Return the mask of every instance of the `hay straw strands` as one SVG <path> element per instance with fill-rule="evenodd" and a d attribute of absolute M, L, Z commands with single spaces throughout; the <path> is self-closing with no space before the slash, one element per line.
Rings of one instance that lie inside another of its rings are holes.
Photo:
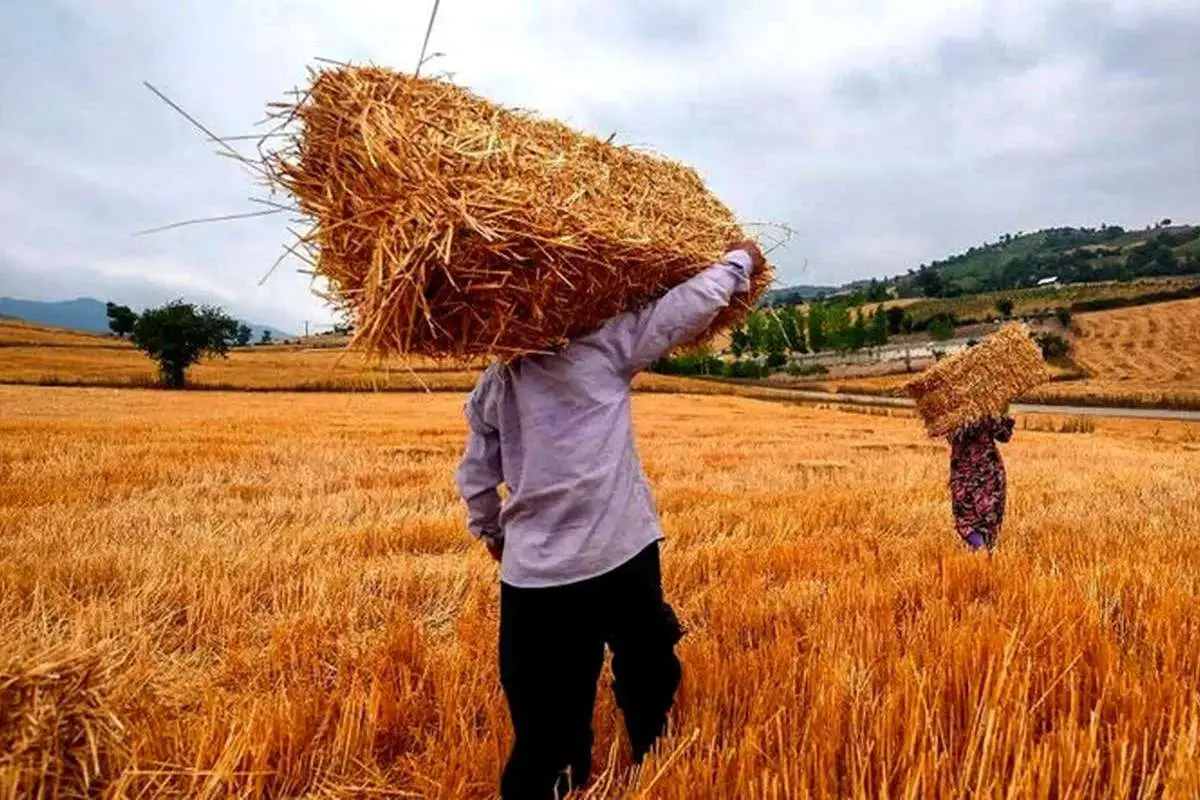
<path fill-rule="evenodd" d="M 271 216 L 288 211 L 287 208 L 280 207 L 257 211 L 237 213 L 184 220 L 145 230 L 136 232 L 135 236 L 147 235 L 193 225 Z"/>
<path fill-rule="evenodd" d="M 143 81 L 143 85 L 165 103 L 208 137 L 208 139 L 220 145 L 224 155 L 231 157 L 256 174 L 263 176 L 264 170 L 261 163 L 257 163 L 241 153 L 224 139 L 218 136 L 164 93 L 147 81 Z"/>
<path fill-rule="evenodd" d="M 1028 329 L 1020 323 L 1011 323 L 976 347 L 969 348 L 937 363 L 905 386 L 905 390 L 916 402 L 918 411 L 930 436 L 936 438 L 948 435 L 961 426 L 1004 414 L 1009 404 L 1029 390 L 1048 381 L 1050 377 L 1039 348 L 1031 338 Z"/>
<path fill-rule="evenodd" d="M 732 213 L 709 192 L 694 169 L 577 132 L 562 124 L 498 106 L 444 80 L 411 76 L 378 68 L 340 65 L 312 71 L 309 89 L 294 104 L 276 104 L 273 113 L 294 135 L 262 160 L 271 187 L 288 193 L 311 224 L 299 241 L 330 288 L 329 294 L 356 323 L 356 345 L 381 356 L 399 352 L 438 357 L 510 356 L 553 350 L 617 314 L 649 302 L 717 260 L 730 242 L 746 237 Z M 769 269 L 756 277 L 752 292 L 723 313 L 701 339 L 737 321 L 772 281 Z"/>
<path fill-rule="evenodd" d="M 126 728 L 111 708 L 106 694 L 114 674 L 123 667 L 122 659 L 90 651 L 72 650 L 66 646 L 16 659 L 9 655 L 0 668 L 0 797 L 74 797 L 93 796 L 124 767 Z"/>

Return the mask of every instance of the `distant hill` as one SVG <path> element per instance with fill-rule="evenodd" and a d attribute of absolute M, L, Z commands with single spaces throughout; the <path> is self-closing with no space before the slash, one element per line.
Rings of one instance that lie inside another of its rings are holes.
<path fill-rule="evenodd" d="M 808 285 L 798 285 L 767 291 L 762 298 L 759 304 L 767 306 L 795 305 L 812 299 L 831 295 L 839 291 L 839 287 Z"/>
<path fill-rule="evenodd" d="M 1200 226 L 1171 224 L 1168 219 L 1159 225 L 1138 231 L 1128 231 L 1118 226 L 1105 225 L 1098 228 L 1053 228 L 1030 233 L 1006 234 L 995 241 L 913 270 L 893 282 L 902 296 L 929 294 L 952 297 L 958 295 L 997 291 L 1034 286 L 1041 280 L 1056 279 L 1060 283 L 1074 283 L 1194 274 L 1200 273 Z"/>
<path fill-rule="evenodd" d="M 0 316 L 46 325 L 68 329 L 101 333 L 107 333 L 109 329 L 105 303 L 93 298 L 79 298 L 67 301 L 34 301 L 0 297 Z M 257 341 L 264 331 L 269 331 L 272 339 L 277 340 L 295 338 L 295 334 L 291 334 L 269 326 L 245 322 L 254 331 L 252 340 Z"/>
<path fill-rule="evenodd" d="M 1095 228 L 1061 227 L 1029 233 L 1006 234 L 995 240 L 891 278 L 879 279 L 879 286 L 902 297 L 950 297 L 1031 287 L 1051 278 L 1058 283 L 1077 283 L 1200 274 L 1200 225 L 1176 225 L 1166 219 L 1158 224 L 1136 232 L 1108 224 Z M 838 287 L 797 286 L 773 290 L 764 297 L 763 305 L 793 304 L 819 296 L 857 295 L 865 291 L 870 282 L 860 281 Z"/>

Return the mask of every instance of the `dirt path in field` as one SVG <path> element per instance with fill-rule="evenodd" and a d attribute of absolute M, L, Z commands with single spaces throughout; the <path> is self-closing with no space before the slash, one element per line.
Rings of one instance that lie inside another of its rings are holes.
<path fill-rule="evenodd" d="M 1018 404 L 1012 404 L 1011 410 L 1018 413 L 1032 413 L 1076 416 L 1121 417 L 1196 422 L 1200 422 L 1200 411 L 1144 408 L 1129 408 L 1042 404 Z M 758 399 L 772 399 L 852 405 L 904 408 L 915 408 L 915 403 L 907 398 L 903 398 L 846 393 L 836 393 L 754 386 L 744 395 Z"/>

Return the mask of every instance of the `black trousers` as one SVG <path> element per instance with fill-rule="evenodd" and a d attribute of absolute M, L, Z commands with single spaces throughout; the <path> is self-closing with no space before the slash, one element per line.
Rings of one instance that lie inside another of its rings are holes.
<path fill-rule="evenodd" d="M 516 738 L 501 782 L 503 800 L 538 800 L 565 796 L 570 789 L 582 786 L 590 778 L 593 738 L 592 715 L 606 644 L 612 651 L 613 689 L 618 706 L 622 711 L 635 758 L 640 763 L 663 732 L 681 677 L 681 667 L 673 649 L 684 633 L 672 609 L 664 602 L 657 542 L 614 571 L 580 583 L 546 588 L 524 589 L 501 584 L 500 671 Z"/>

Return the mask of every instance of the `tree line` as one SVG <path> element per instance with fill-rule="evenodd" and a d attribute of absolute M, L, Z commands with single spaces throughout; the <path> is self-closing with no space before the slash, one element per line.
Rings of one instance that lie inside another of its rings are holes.
<path fill-rule="evenodd" d="M 771 366 L 783 366 L 789 355 L 831 351 L 846 352 L 886 344 L 890 335 L 899 334 L 903 309 L 884 310 L 881 306 L 870 312 L 863 306 L 855 307 L 839 302 L 814 302 L 805 307 L 797 306 L 763 308 L 751 311 L 742 323 L 731 331 L 730 352 L 735 356 L 766 356 Z"/>
<path fill-rule="evenodd" d="M 709 349 L 702 349 L 659 360 L 651 369 L 664 374 L 712 375 L 736 378 L 759 378 L 788 365 L 796 355 L 829 351 L 845 353 L 886 344 L 890 336 L 900 334 L 904 328 L 905 318 L 904 309 L 876 307 L 872 312 L 862 305 L 854 306 L 844 301 L 814 301 L 805 306 L 777 306 L 754 309 L 731 331 L 728 351 L 736 359 L 731 362 L 722 361 Z"/>

